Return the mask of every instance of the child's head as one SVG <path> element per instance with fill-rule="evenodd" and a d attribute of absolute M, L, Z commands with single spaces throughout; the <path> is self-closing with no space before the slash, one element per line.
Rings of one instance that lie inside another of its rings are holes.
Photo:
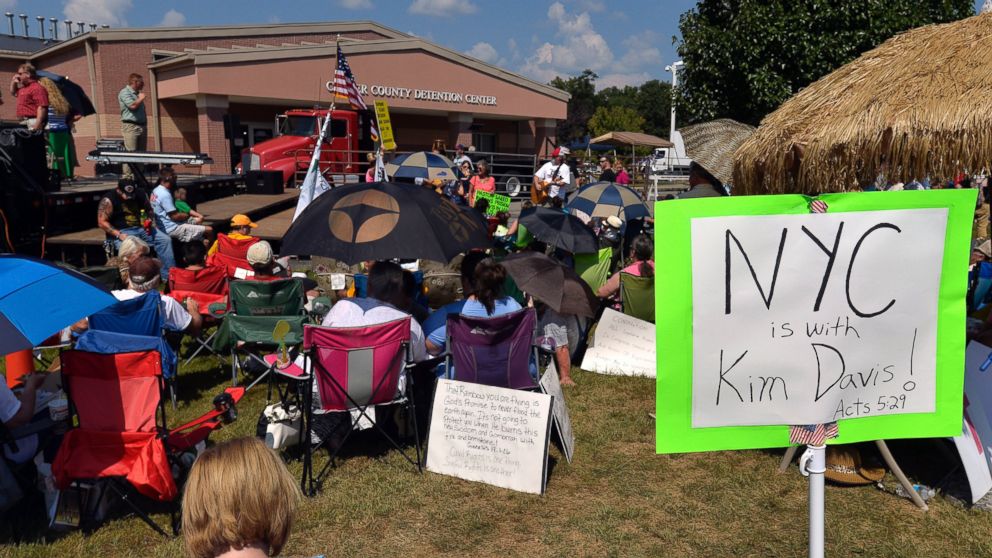
<path fill-rule="evenodd" d="M 502 211 L 497 213 L 495 217 L 496 217 L 499 223 L 500 224 L 505 226 L 509 223 L 510 213 L 506 211 Z"/>
<path fill-rule="evenodd" d="M 185 201 L 186 199 L 187 193 L 186 188 L 180 187 L 175 192 L 175 199 Z"/>

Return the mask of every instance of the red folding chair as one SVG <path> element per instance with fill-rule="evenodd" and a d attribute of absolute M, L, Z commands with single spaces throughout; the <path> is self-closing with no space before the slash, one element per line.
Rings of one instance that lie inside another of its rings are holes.
<path fill-rule="evenodd" d="M 169 295 L 181 303 L 190 298 L 196 301 L 203 319 L 203 330 L 217 326 L 225 313 L 228 299 L 228 277 L 226 267 L 208 266 L 199 270 L 191 270 L 180 268 L 171 268 L 169 280 Z M 191 337 L 199 345 L 183 364 L 188 365 L 201 351 L 206 350 L 215 355 L 223 367 L 224 361 L 219 354 L 209 345 L 217 331 L 206 337 L 201 336 Z"/>
<path fill-rule="evenodd" d="M 110 489 L 144 521 L 157 532 L 167 536 L 132 497 L 136 493 L 158 502 L 174 502 L 179 489 L 172 475 L 172 464 L 182 452 L 194 449 L 209 436 L 210 432 L 236 417 L 234 406 L 244 394 L 244 388 L 229 388 L 215 400 L 215 409 L 192 421 L 172 430 L 166 428 L 166 412 L 160 356 L 157 351 L 105 354 L 71 350 L 61 353 L 63 384 L 78 426 L 67 432 L 51 467 L 59 489 L 65 489 L 74 483 L 106 479 Z M 172 509 L 173 532 L 176 533 L 176 513 Z"/>
<path fill-rule="evenodd" d="M 308 325 L 304 327 L 304 345 L 310 365 L 309 386 L 304 392 L 305 425 L 304 468 L 301 486 L 305 493 L 313 495 L 348 438 L 363 417 L 372 422 L 374 426 L 407 460 L 421 471 L 421 451 L 412 390 L 412 377 L 409 373 L 410 317 L 376 325 L 357 327 L 325 327 Z M 357 412 L 339 445 L 330 452 L 330 459 L 317 476 L 313 475 L 312 421 L 315 408 L 323 412 Z M 410 457 L 368 412 L 373 406 L 396 404 L 406 407 L 413 420 L 416 460 Z M 319 398 L 315 406 L 310 399 L 313 395 L 315 382 Z"/>
<path fill-rule="evenodd" d="M 254 237 L 243 239 L 235 239 L 223 233 L 219 233 L 216 240 L 218 247 L 217 252 L 209 256 L 206 262 L 208 266 L 214 266 L 223 267 L 230 278 L 238 278 L 239 274 L 237 270 L 241 269 L 242 279 L 245 273 L 252 276 L 252 269 L 247 260 L 247 249 L 261 239 Z"/>

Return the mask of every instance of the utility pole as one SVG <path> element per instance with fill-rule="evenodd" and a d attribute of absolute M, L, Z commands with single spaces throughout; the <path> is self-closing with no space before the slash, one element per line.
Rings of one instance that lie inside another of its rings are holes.
<path fill-rule="evenodd" d="M 681 60 L 665 67 L 665 72 L 672 72 L 672 89 L 670 133 L 669 140 L 672 141 L 675 136 L 676 124 L 676 105 L 675 101 L 676 97 L 676 91 L 678 75 L 678 70 L 685 65 Z"/>

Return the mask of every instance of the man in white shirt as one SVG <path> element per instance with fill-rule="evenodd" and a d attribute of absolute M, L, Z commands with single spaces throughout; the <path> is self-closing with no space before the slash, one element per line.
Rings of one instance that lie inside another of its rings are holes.
<path fill-rule="evenodd" d="M 356 327 L 380 324 L 411 316 L 397 308 L 393 303 L 402 299 L 404 295 L 403 270 L 399 265 L 392 262 L 377 262 L 369 271 L 368 282 L 369 298 L 353 298 L 340 300 L 335 304 L 322 322 L 322 326 L 339 327 Z M 411 337 L 411 354 L 414 361 L 418 363 L 427 359 L 424 333 L 420 325 L 414 318 L 410 320 Z"/>
<path fill-rule="evenodd" d="M 565 147 L 559 147 L 554 150 L 552 154 L 552 160 L 544 164 L 534 175 L 534 187 L 542 187 L 542 183 L 547 185 L 549 198 L 561 197 L 564 201 L 567 187 L 571 182 L 570 168 L 565 163 L 565 158 L 571 152 Z"/>
<path fill-rule="evenodd" d="M 455 157 L 453 158 L 453 162 L 456 168 L 460 168 L 462 162 L 468 162 L 471 168 L 474 170 L 474 165 L 469 157 L 465 153 L 465 146 L 462 144 L 457 144 L 455 147 Z"/>
<path fill-rule="evenodd" d="M 111 291 L 115 298 L 122 301 L 136 298 L 158 288 L 160 281 L 160 274 L 161 264 L 155 259 L 147 257 L 139 257 L 129 267 L 129 289 Z M 191 335 L 197 335 L 202 330 L 202 319 L 196 300 L 188 299 L 185 307 L 172 297 L 166 296 L 161 296 L 160 309 L 165 322 L 166 329 L 173 331 L 181 331 Z"/>

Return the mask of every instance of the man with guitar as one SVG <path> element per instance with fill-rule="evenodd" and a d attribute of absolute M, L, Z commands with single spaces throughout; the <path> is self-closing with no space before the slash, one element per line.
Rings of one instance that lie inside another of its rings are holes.
<path fill-rule="evenodd" d="M 546 163 L 535 173 L 531 191 L 531 199 L 536 204 L 546 204 L 549 198 L 560 197 L 564 199 L 567 187 L 571 182 L 570 168 L 565 163 L 565 159 L 569 152 L 567 147 L 557 147 L 552 154 L 552 160 Z"/>

